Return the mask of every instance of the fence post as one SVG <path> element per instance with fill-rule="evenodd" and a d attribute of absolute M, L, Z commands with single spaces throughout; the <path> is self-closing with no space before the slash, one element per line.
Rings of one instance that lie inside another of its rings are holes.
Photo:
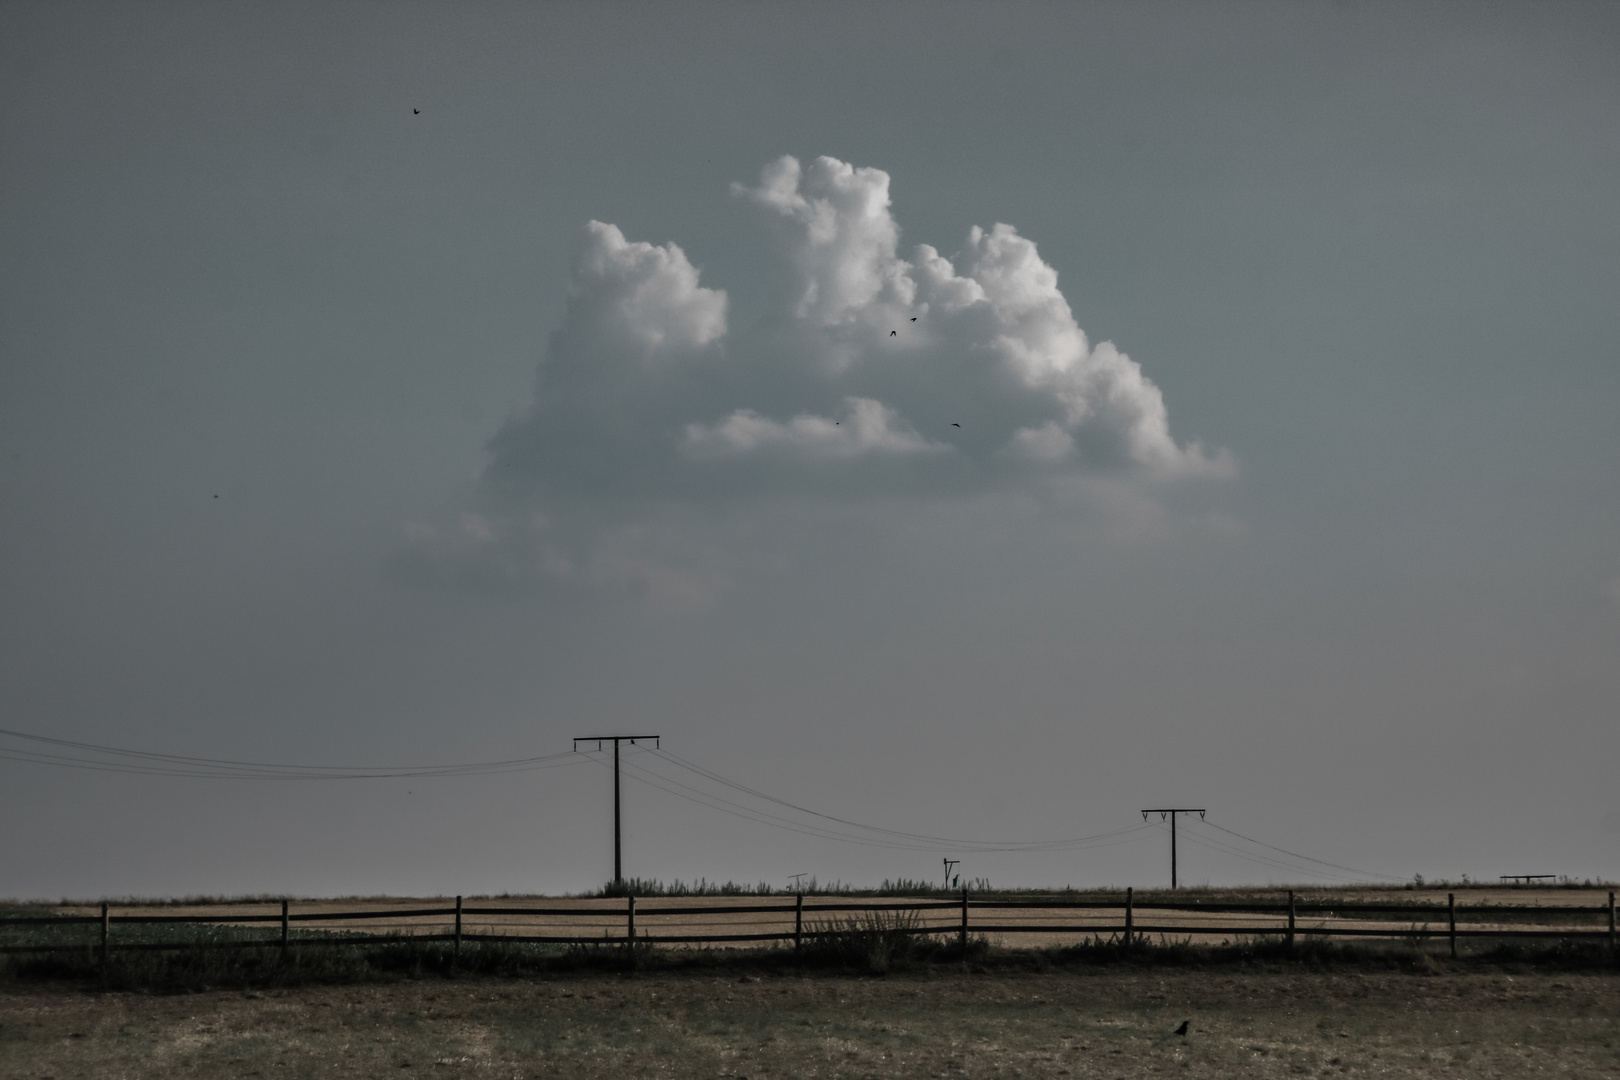
<path fill-rule="evenodd" d="M 1608 910 L 1609 938 L 1611 950 L 1616 948 L 1616 913 L 1615 892 L 1611 890 L 1608 895 Z"/>
<path fill-rule="evenodd" d="M 968 889 L 965 885 L 962 890 L 961 901 L 961 913 L 959 939 L 962 955 L 965 963 L 967 958 L 968 948 L 968 922 L 969 918 Z"/>
<path fill-rule="evenodd" d="M 1291 888 L 1288 892 L 1288 923 L 1287 946 L 1290 953 L 1294 952 L 1295 944 L 1296 913 L 1295 908 L 1295 892 Z"/>
<path fill-rule="evenodd" d="M 1125 904 L 1125 920 L 1124 943 L 1127 949 L 1131 946 L 1133 933 L 1133 888 L 1128 886 Z"/>
<path fill-rule="evenodd" d="M 795 953 L 802 953 L 803 907 L 803 892 L 796 894 L 794 942 Z"/>
<path fill-rule="evenodd" d="M 453 951 L 453 961 L 459 964 L 459 959 L 461 948 L 463 922 L 462 921 L 463 897 L 457 894 L 455 908 L 454 938 Z"/>
<path fill-rule="evenodd" d="M 110 926 L 109 905 L 104 901 L 101 905 L 100 956 L 100 965 L 104 972 L 109 960 L 110 939 Z"/>
<path fill-rule="evenodd" d="M 280 943 L 281 959 L 284 964 L 288 958 L 290 922 L 289 900 L 284 898 L 281 903 L 281 938 Z"/>
<path fill-rule="evenodd" d="M 1450 956 L 1456 959 L 1457 951 L 1455 905 L 1455 893 L 1448 893 L 1448 911 Z"/>
<path fill-rule="evenodd" d="M 636 935 L 635 922 L 635 897 L 632 895 L 627 897 L 627 937 L 632 943 Z"/>

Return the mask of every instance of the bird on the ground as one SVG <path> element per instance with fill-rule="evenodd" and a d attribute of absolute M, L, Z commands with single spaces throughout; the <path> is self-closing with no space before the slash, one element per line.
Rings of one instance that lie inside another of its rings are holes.
<path fill-rule="evenodd" d="M 1181 1036 L 1187 1035 L 1188 1033 L 1190 1021 L 1183 1021 L 1181 1025 L 1175 1030 L 1174 1034 Z"/>

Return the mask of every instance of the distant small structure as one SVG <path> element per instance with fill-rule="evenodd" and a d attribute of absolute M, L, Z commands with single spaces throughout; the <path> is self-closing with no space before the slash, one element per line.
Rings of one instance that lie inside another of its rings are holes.
<path fill-rule="evenodd" d="M 1556 880 L 1557 874 L 1504 874 L 1499 876 L 1504 883 L 1520 883 L 1528 885 L 1538 880 Z"/>

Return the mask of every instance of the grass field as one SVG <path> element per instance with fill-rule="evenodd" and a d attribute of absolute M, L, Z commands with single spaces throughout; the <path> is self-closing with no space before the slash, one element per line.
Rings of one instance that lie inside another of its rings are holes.
<path fill-rule="evenodd" d="M 941 969 L 872 978 L 707 972 L 601 973 L 533 979 L 427 979 L 269 991 L 153 995 L 20 987 L 0 988 L 0 1074 L 11 1080 L 130 1077 L 725 1077 L 1213 1077 L 1372 1076 L 1417 1077 L 1620 1076 L 1620 977 L 1613 974 L 1240 971 L 1139 971 L 1104 968 L 1088 971 L 965 974 Z M 1183 1019 L 1192 1021 L 1187 1038 L 1172 1034 Z"/>

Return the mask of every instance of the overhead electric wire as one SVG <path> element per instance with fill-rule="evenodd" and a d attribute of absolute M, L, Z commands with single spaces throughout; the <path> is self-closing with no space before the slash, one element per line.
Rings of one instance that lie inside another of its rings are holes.
<path fill-rule="evenodd" d="M 1202 823 L 1243 840 L 1298 859 L 1369 877 L 1391 881 L 1399 881 L 1403 879 L 1333 863 L 1289 851 L 1254 839 L 1205 819 Z"/>
<path fill-rule="evenodd" d="M 220 779 L 301 779 L 342 780 L 478 775 L 531 771 L 575 763 L 568 752 L 518 759 L 441 765 L 379 766 L 338 766 L 271 763 L 148 752 L 0 729 L 0 736 L 46 744 L 94 756 L 79 756 L 13 747 L 0 747 L 0 759 L 110 772 Z"/>
<path fill-rule="evenodd" d="M 674 779 L 636 766 L 630 762 L 620 762 L 623 769 L 632 770 L 633 778 L 680 797 L 756 822 L 822 838 L 901 850 L 938 851 L 949 850 L 1002 851 L 1012 850 L 1062 850 L 1043 847 L 972 847 L 974 841 L 919 842 L 858 835 L 792 820 L 705 792 Z M 665 784 L 674 785 L 692 794 L 684 795 Z M 1119 833 L 1138 832 L 1142 826 L 1134 826 Z M 1086 846 L 1109 846 L 1105 844 L 1092 844 Z M 1114 834 L 1103 834 L 1098 840 Z"/>
<path fill-rule="evenodd" d="M 836 834 L 812 826 L 766 820 L 756 814 L 735 808 L 737 804 L 726 805 L 677 790 L 648 777 L 654 774 L 645 774 L 645 769 L 628 773 L 631 779 L 685 800 L 758 824 L 763 824 L 820 839 L 830 839 L 865 846 L 899 850 L 920 850 L 893 841 Z M 602 763 L 604 768 L 612 767 Z M 922 850 L 938 850 L 932 848 Z"/>
<path fill-rule="evenodd" d="M 821 826 L 793 821 L 727 800 L 621 760 L 620 766 L 630 778 L 679 798 L 755 823 L 818 838 L 892 850 L 929 851 L 956 850 L 941 844 L 927 845 L 899 840 L 837 832 Z M 1086 847 L 1104 847 L 1136 841 L 1140 836 L 1124 838 L 1124 834 L 1137 834 L 1153 826 L 1139 824 L 1117 832 L 1122 836 L 1107 843 L 1091 843 Z M 965 849 L 983 851 L 1066 850 L 1043 848 L 1001 848 Z M 605 769 L 612 769 L 606 762 L 600 762 Z"/>
<path fill-rule="evenodd" d="M 738 782 L 658 747 L 638 747 L 642 752 L 621 763 L 634 779 L 677 797 L 752 822 L 821 839 L 896 850 L 988 852 L 1051 852 L 1090 849 L 1137 842 L 1144 831 L 1165 828 L 1161 823 L 1146 823 L 1084 836 L 1041 840 L 977 840 L 895 830 L 817 811 Z M 606 767 L 606 762 L 591 753 L 567 752 L 524 758 L 442 765 L 378 766 L 286 764 L 149 752 L 0 729 L 0 737 L 41 744 L 63 752 L 0 744 L 0 760 L 104 772 L 211 779 L 264 779 L 338 780 L 447 777 L 534 771 L 593 761 Z M 1313 866 L 1296 865 L 1271 855 L 1252 853 L 1212 837 L 1185 834 L 1193 843 L 1282 871 L 1337 881 L 1353 881 L 1315 868 L 1324 867 L 1372 880 L 1396 881 L 1400 879 L 1307 856 L 1260 841 L 1206 819 L 1196 822 L 1252 845 Z M 634 759 L 650 754 L 719 786 L 816 820 L 802 821 L 702 789 L 638 764 Z"/>
<path fill-rule="evenodd" d="M 1188 834 L 1181 837 L 1186 841 L 1202 847 L 1290 874 L 1320 879 L 1340 883 L 1356 883 L 1366 880 L 1345 877 L 1302 865 L 1285 863 L 1268 856 L 1251 853 L 1229 845 Z"/>
<path fill-rule="evenodd" d="M 912 833 L 875 826 L 822 813 L 787 801 L 735 782 L 665 751 L 653 750 L 655 754 L 714 781 L 773 803 L 816 817 L 876 833 L 892 836 L 906 840 L 932 843 L 956 848 L 986 850 L 1055 850 L 1067 847 L 1074 847 L 1141 830 L 1139 825 L 1087 836 L 1035 841 L 977 840 Z"/>
<path fill-rule="evenodd" d="M 1140 825 L 1087 836 L 1030 841 L 1002 840 L 972 840 L 915 833 L 875 826 L 810 809 L 739 783 L 660 748 L 654 748 L 646 751 L 718 783 L 753 796 L 808 815 L 876 833 L 916 842 L 920 841 L 966 849 L 1007 851 L 1016 850 L 1055 850 L 1121 835 L 1128 832 L 1139 831 Z"/>
<path fill-rule="evenodd" d="M 1350 877 L 1324 871 L 1315 867 L 1282 861 L 1271 855 L 1250 852 L 1214 838 L 1199 835 L 1191 830 L 1182 834 L 1183 839 L 1206 848 L 1289 873 L 1302 875 L 1342 884 L 1358 884 L 1379 879 L 1377 875 L 1369 875 L 1344 867 L 1334 867 L 1360 876 Z M 1322 861 L 1284 851 L 1282 853 L 1297 859 L 1332 866 Z M 1282 851 L 1262 842 L 1239 836 L 1240 838 L 1261 847 Z M 1163 824 L 1155 824 L 1157 828 L 1164 829 Z M 1222 832 L 1232 832 L 1223 828 Z"/>

